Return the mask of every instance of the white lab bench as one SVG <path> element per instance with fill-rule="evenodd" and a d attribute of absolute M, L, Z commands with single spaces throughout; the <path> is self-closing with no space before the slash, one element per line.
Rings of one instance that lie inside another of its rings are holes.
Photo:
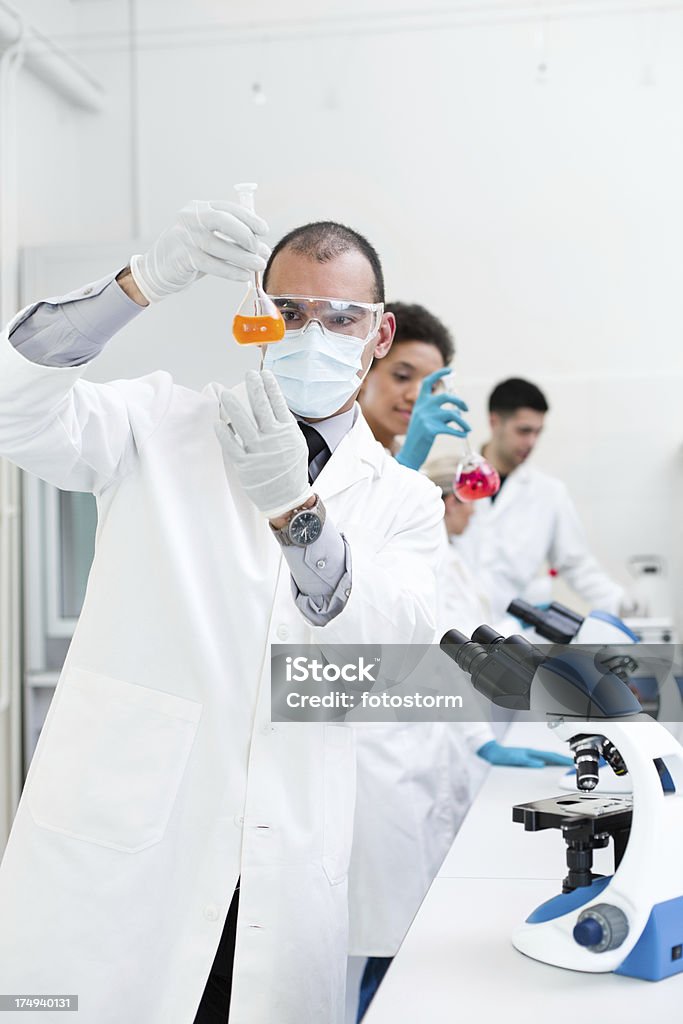
<path fill-rule="evenodd" d="M 573 972 L 534 961 L 515 950 L 509 936 L 538 904 L 561 892 L 561 881 L 566 873 L 565 845 L 557 829 L 531 833 L 512 821 L 511 805 L 560 794 L 558 783 L 565 769 L 549 768 L 539 770 L 492 767 L 472 807 L 364 1019 L 364 1024 L 441 1024 L 467 1022 L 514 1024 L 551 1020 L 553 1024 L 576 1024 L 577 1019 L 612 1020 L 619 1024 L 675 1024 L 683 1013 L 683 974 L 655 983 L 616 975 Z M 525 745 L 567 753 L 567 746 L 558 742 L 544 724 L 514 723 L 505 738 L 506 745 Z M 611 874 L 613 862 L 611 849 L 595 852 L 594 870 Z"/>

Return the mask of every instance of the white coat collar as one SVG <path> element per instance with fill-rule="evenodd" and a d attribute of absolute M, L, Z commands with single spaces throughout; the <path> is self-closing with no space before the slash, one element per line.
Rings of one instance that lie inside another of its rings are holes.
<path fill-rule="evenodd" d="M 374 437 L 362 414 L 360 406 L 356 401 L 352 410 L 355 417 L 353 424 L 346 434 L 336 446 L 332 455 L 315 480 L 315 491 L 324 499 L 341 492 L 365 477 L 379 477 L 382 472 L 382 465 L 391 459 Z M 231 389 L 245 406 L 247 405 L 245 382 L 241 382 Z M 222 389 L 219 384 L 210 386 L 218 394 Z"/>
<path fill-rule="evenodd" d="M 535 470 L 528 460 L 527 460 L 509 473 L 506 477 L 506 481 L 502 489 L 501 498 L 509 482 L 514 481 L 515 484 L 520 483 L 526 484 L 534 474 Z M 485 458 L 486 457 L 485 450 L 487 446 L 485 443 L 479 450 Z M 495 506 L 499 499 L 496 499 Z"/>
<path fill-rule="evenodd" d="M 505 486 L 507 486 L 507 483 L 513 480 L 517 483 L 522 484 L 528 483 L 534 474 L 534 468 L 528 462 L 524 462 L 510 473 L 507 478 Z"/>
<path fill-rule="evenodd" d="M 509 504 L 513 503 L 518 489 L 527 485 L 534 476 L 535 470 L 527 463 L 523 463 L 508 474 L 495 501 L 489 498 L 481 502 L 483 512 L 493 520 L 502 514 Z"/>
<path fill-rule="evenodd" d="M 364 478 L 379 477 L 389 458 L 380 444 L 375 439 L 358 406 L 358 411 L 355 423 L 339 444 L 315 481 L 315 490 L 324 499 L 341 492 Z"/>
<path fill-rule="evenodd" d="M 331 452 L 333 453 L 345 436 L 353 427 L 360 409 L 357 402 L 345 412 L 315 422 L 309 423 L 323 438 Z M 296 419 L 300 422 L 306 422 L 304 418 L 294 413 Z"/>

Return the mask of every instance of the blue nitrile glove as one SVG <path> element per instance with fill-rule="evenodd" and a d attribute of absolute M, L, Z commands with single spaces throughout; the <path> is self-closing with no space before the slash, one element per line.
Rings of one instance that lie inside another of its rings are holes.
<path fill-rule="evenodd" d="M 541 768 L 548 765 L 565 766 L 573 766 L 574 762 L 572 758 L 557 753 L 522 747 L 507 747 L 500 744 L 495 740 L 490 740 L 477 750 L 477 755 L 494 765 L 533 768 Z"/>
<path fill-rule="evenodd" d="M 447 434 L 457 437 L 464 437 L 472 430 L 467 422 L 455 413 L 457 409 L 467 411 L 468 407 L 464 401 L 449 392 L 433 393 L 432 389 L 435 383 L 452 371 L 448 368 L 443 368 L 425 377 L 410 417 L 409 425 L 404 444 L 396 457 L 398 462 L 409 468 L 419 470 L 427 458 L 435 438 L 439 434 Z M 454 429 L 453 423 L 458 424 L 461 429 Z"/>

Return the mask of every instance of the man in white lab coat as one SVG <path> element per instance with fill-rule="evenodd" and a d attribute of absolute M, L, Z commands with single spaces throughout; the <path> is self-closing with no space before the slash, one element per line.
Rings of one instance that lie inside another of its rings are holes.
<path fill-rule="evenodd" d="M 265 267 L 264 222 L 234 204 L 192 202 L 146 255 L 132 257 L 131 267 L 68 295 L 32 305 L 17 315 L 0 337 L 0 453 L 61 488 L 93 491 L 99 504 L 96 549 L 83 611 L 34 757 L 0 870 L 0 992 L 78 996 L 82 1024 L 211 1024 L 230 1019 L 231 1024 L 339 1024 L 343 1021 L 348 866 L 354 802 L 353 732 L 343 725 L 270 724 L 269 643 L 426 643 L 435 631 L 434 572 L 444 513 L 436 487 L 390 459 L 373 439 L 354 398 L 373 358 L 385 355 L 392 343 L 393 317 L 383 313 L 383 281 L 378 256 L 361 235 L 335 224 L 312 225 L 286 236 L 271 256 L 266 278 L 290 329 L 264 356 L 273 373 L 249 371 L 246 389 L 210 384 L 200 394 L 175 384 L 166 372 L 100 385 L 80 379 L 89 362 L 127 320 L 206 273 L 243 280 Z M 61 1011 L 42 1008 L 41 1021 L 61 1021 Z"/>
<path fill-rule="evenodd" d="M 496 744 L 491 726 L 483 722 L 454 723 L 398 721 L 387 725 L 357 725 L 358 785 L 349 885 L 350 924 L 349 955 L 368 957 L 361 981 L 357 1021 L 362 1019 L 448 851 L 471 803 L 473 776 L 480 782 L 482 774 L 473 755 L 487 743 L 511 754 L 531 756 L 531 751 L 513 751 Z M 438 578 L 439 592 L 437 640 L 447 629 L 455 626 L 468 634 L 490 618 L 487 599 L 453 549 L 444 542 Z M 426 466 L 434 482 L 443 487 L 447 533 L 458 534 L 465 530 L 473 508 L 457 501 L 452 493 L 453 466 L 447 483 L 435 459 L 436 475 Z M 449 663 L 444 659 L 444 674 L 450 671 Z"/>
<path fill-rule="evenodd" d="M 401 722 L 357 726 L 358 786 L 350 877 L 350 955 L 367 957 L 360 987 L 358 1017 L 360 1022 L 442 863 L 471 801 L 470 770 L 481 779 L 480 763 L 534 768 L 572 762 L 547 751 L 505 746 L 496 741 L 491 726 L 482 722 L 434 723 Z M 452 491 L 458 459 L 454 454 L 427 458 L 438 435 L 462 436 L 469 428 L 461 416 L 462 400 L 437 389 L 454 355 L 454 345 L 447 327 L 421 305 L 396 302 L 387 307 L 396 317 L 396 331 L 391 351 L 368 372 L 359 400 L 369 426 L 388 451 L 398 451 L 397 459 L 417 470 L 421 466 L 441 491 L 445 510 L 441 561 L 438 572 L 438 626 L 435 643 L 449 627 L 469 634 L 482 623 L 499 625 L 491 616 L 490 603 L 475 573 L 470 572 L 449 540 L 461 536 L 467 529 L 477 503 L 463 504 Z M 407 436 L 400 448 L 398 432 Z M 443 673 L 452 671 L 444 658 Z"/>
<path fill-rule="evenodd" d="M 489 398 L 491 438 L 481 451 L 500 474 L 502 485 L 497 496 L 477 501 L 475 513 L 466 533 L 454 541 L 457 550 L 479 578 L 491 601 L 493 621 L 498 621 L 505 615 L 509 602 L 516 597 L 524 597 L 526 588 L 539 574 L 545 563 L 554 568 L 590 607 L 623 614 L 633 610 L 622 586 L 610 579 L 590 552 L 577 512 L 565 485 L 559 480 L 527 464 L 543 428 L 549 404 L 538 386 L 523 379 L 513 378 L 496 385 Z"/>

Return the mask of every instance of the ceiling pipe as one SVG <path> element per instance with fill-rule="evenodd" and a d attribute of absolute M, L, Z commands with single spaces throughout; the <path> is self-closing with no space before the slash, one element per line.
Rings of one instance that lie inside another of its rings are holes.
<path fill-rule="evenodd" d="M 24 34 L 24 67 L 63 98 L 76 107 L 92 112 L 99 112 L 104 106 L 104 90 L 68 53 L 30 26 L 26 26 Z M 0 52 L 15 45 L 22 37 L 22 19 L 19 13 L 4 0 L 0 0 Z"/>

